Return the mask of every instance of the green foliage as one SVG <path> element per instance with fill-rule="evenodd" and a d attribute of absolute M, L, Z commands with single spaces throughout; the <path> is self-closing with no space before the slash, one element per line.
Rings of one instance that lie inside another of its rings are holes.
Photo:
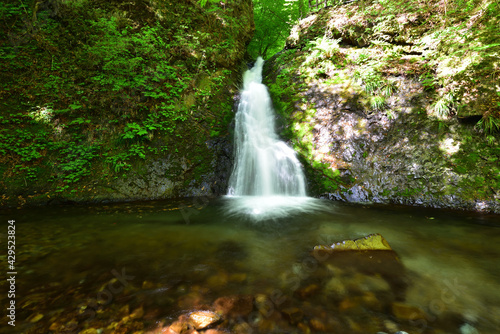
<path fill-rule="evenodd" d="M 337 66 L 341 66 L 344 60 L 343 55 L 340 51 L 340 47 L 339 45 L 340 39 L 332 40 L 326 37 L 322 36 L 315 39 L 309 42 L 304 49 L 308 51 L 308 55 L 303 65 L 311 67 L 317 66 L 318 68 L 319 66 L 318 73 L 321 77 L 328 69 L 333 69 Z"/>
<path fill-rule="evenodd" d="M 50 192 L 73 193 L 89 180 L 99 179 L 106 167 L 121 176 L 135 165 L 159 155 L 176 154 L 186 146 L 206 149 L 205 141 L 212 136 L 225 136 L 233 113 L 231 94 L 244 50 L 240 47 L 250 29 L 240 27 L 249 23 L 250 17 L 235 14 L 245 5 L 225 4 L 211 0 L 200 1 L 203 8 L 191 2 L 137 2 L 131 7 L 122 3 L 99 0 L 57 1 L 41 2 L 36 13 L 32 12 L 35 2 L 7 0 L 0 4 L 0 26 L 6 38 L 0 38 L 0 95 L 6 107 L 0 110 L 0 163 L 8 167 L 2 168 L 3 182 L 11 194 L 26 186 L 41 187 Z M 185 156 L 194 160 L 192 151 Z"/>
<path fill-rule="evenodd" d="M 477 123 L 476 127 L 477 127 L 483 130 L 486 134 L 490 134 L 497 133 L 500 131 L 500 118 L 496 117 L 494 116 L 496 115 L 484 115 L 482 119 Z"/>
<path fill-rule="evenodd" d="M 335 54 L 339 52 L 340 49 L 339 44 L 341 41 L 341 39 L 338 39 L 332 40 L 324 36 L 316 39 L 317 40 L 310 41 L 310 46 L 312 46 L 312 49 L 318 51 L 322 54 L 327 58 L 332 58 Z"/>
<path fill-rule="evenodd" d="M 379 110 L 383 109 L 383 108 L 385 105 L 385 98 L 382 96 L 372 96 L 370 100 L 370 105 L 372 109 Z"/>
<path fill-rule="evenodd" d="M 124 153 L 120 153 L 107 157 L 105 160 L 105 162 L 111 165 L 114 172 L 119 173 L 117 172 L 128 171 L 130 170 L 132 166 L 129 162 L 130 158 L 132 155 L 131 154 L 127 152 L 122 152 Z"/>
<path fill-rule="evenodd" d="M 437 82 L 436 78 L 430 72 L 426 72 L 420 76 L 420 79 L 425 90 L 432 91 L 435 89 Z"/>
<path fill-rule="evenodd" d="M 58 166 L 59 169 L 62 173 L 60 177 L 62 177 L 64 183 L 74 183 L 80 181 L 80 179 L 90 174 L 91 161 L 99 155 L 97 153 L 101 146 L 96 145 L 90 146 L 81 143 L 69 142 L 66 147 L 61 150 L 61 155 L 59 159 L 60 162 Z"/>
<path fill-rule="evenodd" d="M 359 83 L 363 85 L 366 92 L 370 94 L 375 93 L 379 88 L 383 87 L 385 83 L 380 72 L 378 72 L 374 67 L 367 65 L 369 66 L 363 66 L 356 70 L 354 74 L 354 78 L 358 79 Z"/>
<path fill-rule="evenodd" d="M 219 1 L 217 0 L 198 0 L 198 5 L 199 3 L 200 7 L 205 7 L 207 3 L 215 3 Z"/>
<path fill-rule="evenodd" d="M 334 191 L 338 189 L 342 183 L 340 177 L 340 171 L 336 169 L 332 169 L 328 164 L 323 163 L 319 161 L 313 161 L 312 166 L 315 170 L 320 172 L 322 174 L 320 179 L 323 186 L 327 191 Z"/>
<path fill-rule="evenodd" d="M 148 133 L 147 129 L 136 123 L 128 123 L 125 128 L 124 131 L 125 132 L 122 136 L 123 139 L 132 139 L 136 138 L 143 139 L 147 137 Z M 155 128 L 152 124 L 149 128 L 152 130 L 156 129 Z"/>
<path fill-rule="evenodd" d="M 256 29 L 252 40 L 248 47 L 248 51 L 253 58 L 257 58 L 257 56 L 261 56 L 265 58 L 282 50 L 285 45 L 286 40 L 293 25 L 301 16 L 305 15 L 304 11 L 306 7 L 303 0 L 296 1 L 276 0 L 254 0 L 254 17 Z"/>

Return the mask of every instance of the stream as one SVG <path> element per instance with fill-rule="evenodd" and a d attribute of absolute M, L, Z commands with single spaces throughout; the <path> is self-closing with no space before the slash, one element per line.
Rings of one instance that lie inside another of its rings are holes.
<path fill-rule="evenodd" d="M 68 206 L 2 210 L 3 221 L 15 219 L 16 241 L 16 327 L 7 325 L 7 318 L 3 315 L 1 333 L 167 333 L 166 328 L 180 316 L 199 309 L 212 309 L 219 298 L 236 298 L 242 306 L 214 326 L 222 333 L 393 333 L 400 331 L 411 333 L 496 333 L 500 327 L 500 226 L 498 216 L 407 207 L 350 205 L 318 200 L 323 209 L 275 219 L 252 220 L 246 215 L 227 214 L 228 198 L 194 199 L 87 206 Z M 381 277 L 329 266 L 311 256 L 313 247 L 361 237 L 379 232 L 398 255 L 406 271 L 393 273 L 406 281 L 407 287 L 402 298 L 395 295 L 387 281 Z M 1 305 L 8 305 L 8 281 L 2 279 Z M 7 226 L 1 234 L 2 244 L 7 245 Z M 418 317 L 402 314 L 401 310 L 416 312 Z"/>

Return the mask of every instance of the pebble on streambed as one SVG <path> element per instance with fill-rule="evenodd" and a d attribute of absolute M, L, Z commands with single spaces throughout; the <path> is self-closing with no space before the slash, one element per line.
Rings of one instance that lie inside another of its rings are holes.
<path fill-rule="evenodd" d="M 216 313 L 211 311 L 195 311 L 190 314 L 188 319 L 189 321 L 193 326 L 196 330 L 204 329 L 220 321 L 221 317 Z"/>

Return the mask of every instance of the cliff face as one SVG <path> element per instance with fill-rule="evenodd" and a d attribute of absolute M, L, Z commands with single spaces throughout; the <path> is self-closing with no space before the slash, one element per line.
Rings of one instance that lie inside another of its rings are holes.
<path fill-rule="evenodd" d="M 231 146 L 228 141 L 228 126 L 233 116 L 234 97 L 239 86 L 246 46 L 254 33 L 252 1 L 209 2 L 202 8 L 196 0 L 170 1 L 152 1 L 148 0 L 116 1 L 93 0 L 71 1 L 48 0 L 23 2 L 9 1 L 1 6 L 2 24 L 0 75 L 1 89 L 0 169 L 3 204 L 45 203 L 55 198 L 60 201 L 130 200 L 220 194 L 225 192 L 232 157 Z"/>
<path fill-rule="evenodd" d="M 333 199 L 356 202 L 396 203 L 500 212 L 500 143 L 498 129 L 500 122 L 500 105 L 497 79 L 500 65 L 496 59 L 500 46 L 492 42 L 499 34 L 491 29 L 498 21 L 498 6 L 485 5 L 466 13 L 450 14 L 443 20 L 410 1 L 407 5 L 382 6 L 378 3 L 368 4 L 364 2 L 324 9 L 302 20 L 293 30 L 285 50 L 268 61 L 266 79 L 282 121 L 282 135 L 287 138 L 300 154 L 308 174 L 310 193 Z M 430 2 L 426 4 L 440 13 L 439 3 Z"/>

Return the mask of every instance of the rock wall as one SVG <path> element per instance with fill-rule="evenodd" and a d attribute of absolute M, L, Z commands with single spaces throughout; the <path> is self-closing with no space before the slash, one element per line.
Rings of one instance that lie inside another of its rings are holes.
<path fill-rule="evenodd" d="M 300 154 L 308 175 L 310 194 L 331 199 L 353 202 L 393 203 L 494 212 L 500 213 L 500 142 L 498 132 L 481 130 L 474 124 L 487 113 L 475 107 L 476 100 L 455 109 L 456 104 L 443 102 L 444 91 L 453 91 L 456 97 L 463 94 L 453 89 L 459 80 L 453 75 L 448 76 L 445 82 L 439 83 L 439 69 L 446 66 L 435 57 L 449 59 L 450 55 L 445 51 L 448 41 L 444 39 L 425 43 L 436 31 L 421 22 L 417 14 L 407 13 L 375 17 L 354 4 L 324 9 L 302 20 L 293 30 L 285 50 L 268 61 L 266 79 L 281 120 L 281 133 Z M 473 72 L 472 77 L 481 77 L 486 68 L 475 65 L 455 64 Z M 487 79 L 477 83 L 476 90 L 493 92 L 495 85 Z M 485 93 L 483 97 L 491 100 L 486 106 L 496 113 L 494 93 Z M 477 118 L 465 116 L 480 114 Z"/>

